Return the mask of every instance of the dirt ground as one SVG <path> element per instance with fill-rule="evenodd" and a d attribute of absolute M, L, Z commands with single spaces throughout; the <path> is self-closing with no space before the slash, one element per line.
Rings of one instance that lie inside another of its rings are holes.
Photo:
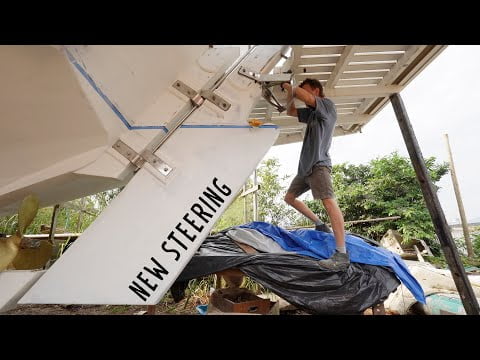
<path fill-rule="evenodd" d="M 147 315 L 147 305 L 56 305 L 37 304 L 33 305 L 19 305 L 15 308 L 0 315 Z M 176 303 L 174 301 L 172 297 L 167 294 L 155 307 L 155 311 L 154 315 L 200 315 L 196 308 L 197 305 L 208 304 L 209 300 L 207 296 L 187 297 Z M 279 299 L 279 307 L 281 315 L 311 315 L 289 304 L 282 299 Z M 364 315 L 373 315 L 371 308 L 364 311 Z M 386 315 L 391 315 L 387 310 Z"/>
<path fill-rule="evenodd" d="M 3 315 L 146 315 L 147 306 L 119 305 L 19 305 L 18 307 L 2 314 Z M 177 304 L 173 303 L 162 303 L 155 306 L 155 315 L 199 315 L 195 303 L 190 303 L 185 306 L 184 300 Z M 281 315 L 310 315 L 307 313 L 296 309 L 288 311 L 281 311 Z M 364 311 L 364 315 L 373 315 L 371 308 Z M 386 315 L 391 315 L 387 310 Z"/>
<path fill-rule="evenodd" d="M 146 315 L 147 306 L 113 305 L 19 305 L 18 307 L 2 314 L 3 315 Z M 199 315 L 194 304 L 189 304 L 185 309 L 184 304 L 158 304 L 155 309 L 155 315 Z M 282 312 L 282 315 L 307 315 L 309 314 L 297 309 L 295 310 Z"/>
<path fill-rule="evenodd" d="M 16 308 L 1 314 L 4 315 L 146 315 L 147 306 L 121 305 L 20 305 Z M 198 315 L 195 303 L 191 302 L 185 306 L 185 299 L 177 304 L 173 302 L 164 302 L 155 306 L 155 315 Z"/>

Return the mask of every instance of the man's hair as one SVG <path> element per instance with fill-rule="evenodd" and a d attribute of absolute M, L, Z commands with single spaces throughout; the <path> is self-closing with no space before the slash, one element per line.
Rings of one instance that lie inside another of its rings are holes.
<path fill-rule="evenodd" d="M 317 79 L 307 78 L 299 85 L 302 89 L 304 85 L 308 85 L 313 89 L 317 88 L 318 89 L 320 90 L 319 93 L 320 96 L 323 97 L 325 96 L 322 84 Z"/>

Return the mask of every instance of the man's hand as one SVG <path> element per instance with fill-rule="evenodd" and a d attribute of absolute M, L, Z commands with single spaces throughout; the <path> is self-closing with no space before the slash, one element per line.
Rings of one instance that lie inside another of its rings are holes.
<path fill-rule="evenodd" d="M 291 91 L 292 87 L 290 83 L 286 82 L 284 83 L 283 83 L 279 86 L 283 89 L 287 89 L 285 90 Z"/>

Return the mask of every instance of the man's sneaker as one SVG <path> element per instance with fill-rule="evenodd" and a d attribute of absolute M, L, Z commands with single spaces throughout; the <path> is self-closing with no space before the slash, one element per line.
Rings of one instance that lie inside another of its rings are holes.
<path fill-rule="evenodd" d="M 341 253 L 337 251 L 328 259 L 319 261 L 320 266 L 331 270 L 344 270 L 348 267 L 350 263 L 349 256 L 347 253 Z"/>
<path fill-rule="evenodd" d="M 317 225 L 315 226 L 315 230 L 324 232 L 328 233 L 332 233 L 332 231 L 326 224 L 322 223 L 321 225 Z"/>

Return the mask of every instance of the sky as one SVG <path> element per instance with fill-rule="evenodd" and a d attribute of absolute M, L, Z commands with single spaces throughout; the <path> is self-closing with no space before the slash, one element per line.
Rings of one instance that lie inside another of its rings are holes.
<path fill-rule="evenodd" d="M 480 166 L 480 107 L 476 105 L 480 104 L 480 46 L 475 45 L 463 46 L 450 45 L 413 80 L 406 87 L 400 94 L 402 98 L 424 157 L 435 156 L 439 162 L 448 162 L 448 154 L 444 134 L 448 134 L 458 181 L 467 219 L 480 221 L 480 192 L 479 188 Z M 401 155 L 409 157 L 401 132 L 390 102 L 363 128 L 361 133 L 333 138 L 330 154 L 333 164 L 348 162 L 352 164 L 366 164 L 371 160 L 398 151 Z M 280 174 L 295 175 L 302 143 L 273 146 L 263 159 L 275 157 L 280 160 L 281 166 L 279 170 Z M 450 172 L 437 183 L 440 188 L 438 195 L 448 223 L 458 223 L 460 218 Z"/>

